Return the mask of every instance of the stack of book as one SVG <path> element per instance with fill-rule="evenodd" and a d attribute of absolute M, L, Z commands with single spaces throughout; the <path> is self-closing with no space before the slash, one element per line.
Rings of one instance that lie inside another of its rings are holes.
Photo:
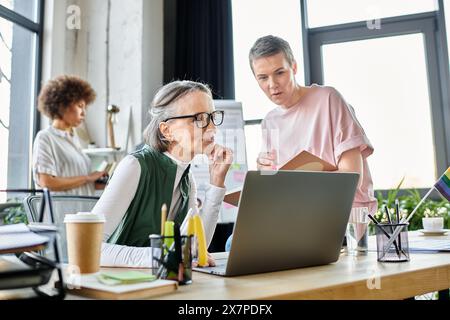
<path fill-rule="evenodd" d="M 33 232 L 24 224 L 12 225 L 0 226 L 0 290 L 7 290 L 36 287 L 46 284 L 49 280 L 54 269 L 52 265 L 47 265 L 41 261 L 38 256 L 29 252 L 44 250 L 51 238 Z M 36 263 L 29 263 L 35 258 L 37 258 Z M 14 254 L 18 254 L 19 258 Z"/>
<path fill-rule="evenodd" d="M 96 274 L 66 274 L 66 283 L 70 294 L 83 296 L 88 298 L 99 299 L 119 300 L 130 299 L 146 299 L 176 291 L 178 287 L 177 281 L 157 279 L 149 274 L 149 271 L 120 271 L 116 270 L 108 272 L 106 270 Z"/>
<path fill-rule="evenodd" d="M 35 233 L 31 231 L 29 227 L 24 224 L 17 224 L 15 225 L 10 225 L 0 226 L 0 254 L 8 254 L 29 251 L 36 251 L 44 249 L 48 242 L 49 242 L 49 238 Z"/>

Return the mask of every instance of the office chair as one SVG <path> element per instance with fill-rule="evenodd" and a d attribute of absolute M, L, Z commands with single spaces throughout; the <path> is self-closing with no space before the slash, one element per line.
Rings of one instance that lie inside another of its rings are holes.
<path fill-rule="evenodd" d="M 64 218 L 66 214 L 74 214 L 80 212 L 90 212 L 98 201 L 99 197 L 98 197 L 67 195 L 52 195 L 52 201 L 54 216 L 54 222 L 59 232 L 61 255 L 61 263 L 68 263 L 66 233 L 64 223 Z M 32 195 L 25 198 L 23 201 L 24 206 L 27 216 L 29 222 L 37 222 L 40 218 L 40 211 L 39 211 L 42 198 L 42 195 Z M 49 217 L 46 211 L 45 217 Z M 53 253 L 47 253 L 51 255 Z"/>

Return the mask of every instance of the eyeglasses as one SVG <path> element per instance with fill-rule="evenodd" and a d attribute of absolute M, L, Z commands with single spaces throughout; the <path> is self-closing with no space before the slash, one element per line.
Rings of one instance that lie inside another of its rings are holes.
<path fill-rule="evenodd" d="M 215 111 L 211 113 L 204 112 L 191 115 L 181 116 L 168 118 L 163 122 L 166 122 L 170 120 L 178 119 L 193 118 L 198 128 L 202 129 L 208 127 L 211 121 L 212 121 L 215 126 L 219 126 L 222 125 L 224 118 L 224 111 Z"/>

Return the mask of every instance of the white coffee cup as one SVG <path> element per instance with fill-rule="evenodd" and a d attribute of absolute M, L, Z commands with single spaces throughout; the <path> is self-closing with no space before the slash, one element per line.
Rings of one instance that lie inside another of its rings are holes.
<path fill-rule="evenodd" d="M 82 212 L 75 214 L 66 214 L 64 221 L 66 225 L 67 245 L 69 265 L 78 267 L 81 273 L 94 273 L 99 271 L 100 267 L 100 260 L 101 246 L 103 235 L 103 229 L 105 218 L 103 214 L 94 214 L 86 212 Z"/>
<path fill-rule="evenodd" d="M 429 231 L 439 231 L 443 229 L 444 225 L 444 221 L 443 217 L 430 217 L 426 218 L 422 218 L 422 221 L 424 230 Z"/>

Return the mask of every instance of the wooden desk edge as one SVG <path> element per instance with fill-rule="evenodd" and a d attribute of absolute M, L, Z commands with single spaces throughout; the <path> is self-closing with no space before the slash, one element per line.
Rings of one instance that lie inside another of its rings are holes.
<path fill-rule="evenodd" d="M 307 291 L 293 292 L 284 294 L 274 295 L 262 298 L 264 300 L 286 300 L 299 299 L 322 300 L 384 300 L 405 299 L 424 294 L 436 291 L 444 290 L 450 288 L 450 265 L 447 266 L 435 267 L 403 273 L 399 275 L 391 275 L 383 277 L 357 281 L 341 285 L 330 286 Z"/>

